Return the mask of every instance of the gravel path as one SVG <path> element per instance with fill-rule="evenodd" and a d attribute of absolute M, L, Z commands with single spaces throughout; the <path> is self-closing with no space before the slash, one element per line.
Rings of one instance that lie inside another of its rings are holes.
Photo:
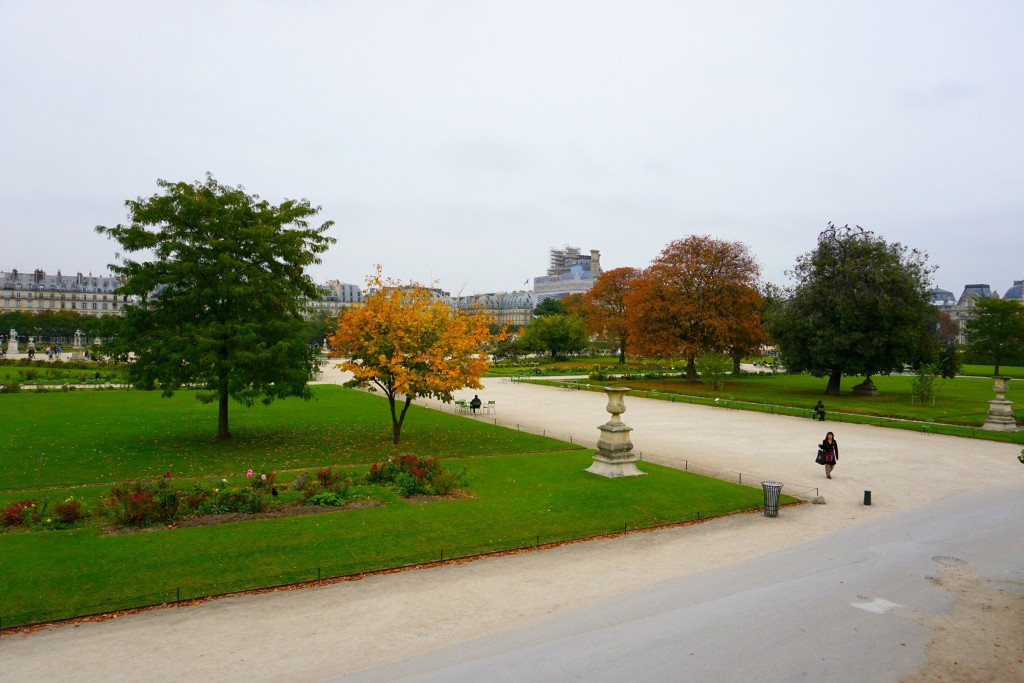
<path fill-rule="evenodd" d="M 738 562 L 961 492 L 1007 487 L 1022 489 L 1024 469 L 1016 459 L 1020 446 L 864 426 L 832 423 L 627 397 L 623 421 L 631 427 L 634 447 L 650 460 L 678 466 L 698 463 L 720 469 L 727 478 L 738 472 L 755 485 L 764 478 L 786 482 L 785 493 L 820 493 L 828 504 L 785 509 L 774 520 L 758 515 L 739 515 L 692 526 L 566 546 L 555 549 L 382 576 L 314 588 L 217 600 L 187 608 L 149 611 L 102 622 L 44 629 L 28 635 L 5 635 L 0 642 L 0 681 L 216 680 L 221 681 L 315 681 L 529 624 L 533 620 L 644 586 Z M 485 390 L 461 392 L 458 398 L 496 400 L 496 414 L 473 417 L 592 442 L 600 435 L 596 427 L 607 420 L 604 394 L 553 389 L 489 379 Z M 815 446 L 830 428 L 841 446 L 839 465 L 830 481 L 813 461 Z M 872 491 L 872 506 L 863 505 L 864 490 Z M 323 381 L 341 381 L 330 370 Z M 602 581 L 580 580 L 600 573 Z"/>

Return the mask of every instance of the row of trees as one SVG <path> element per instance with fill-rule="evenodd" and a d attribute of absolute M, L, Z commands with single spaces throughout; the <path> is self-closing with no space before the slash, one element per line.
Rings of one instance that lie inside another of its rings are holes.
<path fill-rule="evenodd" d="M 870 376 L 940 361 L 951 340 L 940 335 L 939 314 L 928 298 L 932 269 L 923 253 L 889 242 L 862 228 L 830 225 L 819 236 L 815 249 L 799 257 L 791 274 L 796 284 L 789 290 L 760 286 L 758 266 L 744 244 L 695 236 L 669 244 L 647 270 L 620 268 L 602 274 L 583 300 L 584 317 L 592 332 L 618 345 L 622 362 L 627 352 L 638 357 L 686 358 L 688 379 L 696 379 L 695 359 L 704 353 L 729 354 L 737 367 L 740 359 L 772 341 L 788 369 L 828 378 L 825 394 L 838 394 L 842 376 Z M 943 366 L 954 375 L 956 371 L 955 360 Z"/>
<path fill-rule="evenodd" d="M 35 311 L 11 311 L 0 313 L 0 332 L 6 335 L 10 329 L 15 329 L 23 342 L 30 336 L 48 341 L 52 340 L 71 341 L 76 330 L 80 330 L 88 338 L 108 338 L 116 336 L 120 320 L 117 316 L 109 316 L 97 317 L 70 310 L 44 310 Z"/>
<path fill-rule="evenodd" d="M 629 355 L 653 358 L 686 358 L 688 378 L 697 379 L 696 358 L 709 353 L 728 354 L 735 362 L 773 339 L 789 368 L 828 378 L 827 393 L 837 393 L 842 375 L 869 376 L 935 360 L 939 350 L 941 324 L 926 297 L 931 270 L 924 255 L 887 242 L 865 230 L 831 225 L 819 235 L 816 249 L 800 257 L 792 274 L 797 282 L 789 292 L 760 287 L 758 265 L 745 245 L 698 235 L 671 242 L 647 269 L 620 268 L 602 274 L 588 294 L 563 306 L 546 302 L 520 338 L 525 345 L 550 350 L 553 355 L 580 350 L 592 333 L 618 346 L 622 362 Z M 302 319 L 299 300 L 318 296 L 306 271 L 335 240 L 325 234 L 333 223 L 309 224 L 320 211 L 306 200 L 287 200 L 276 207 L 239 187 L 222 186 L 209 174 L 203 183 L 158 182 L 161 193 L 127 202 L 129 222 L 96 230 L 117 241 L 125 254 L 143 254 L 145 259 L 126 258 L 110 267 L 126 281 L 121 293 L 139 295 L 144 305 L 128 307 L 107 352 L 133 357 L 128 376 L 135 387 L 158 388 L 168 396 L 183 388 L 197 388 L 200 401 L 218 403 L 218 439 L 229 439 L 228 399 L 247 405 L 293 396 L 309 399 L 308 380 L 318 368 L 317 351 L 308 343 L 311 326 Z M 410 403 L 423 395 L 450 401 L 456 389 L 477 386 L 489 359 L 485 351 L 507 335 L 483 314 L 452 311 L 421 287 L 383 279 L 379 268 L 364 306 L 349 311 L 337 321 L 319 321 L 315 329 L 326 334 L 356 384 L 382 391 L 389 400 L 396 444 Z"/>

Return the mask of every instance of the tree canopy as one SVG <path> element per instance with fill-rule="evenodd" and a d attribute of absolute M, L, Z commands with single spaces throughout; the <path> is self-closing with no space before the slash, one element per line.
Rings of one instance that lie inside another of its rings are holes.
<path fill-rule="evenodd" d="M 504 333 L 492 334 L 489 328 L 494 319 L 482 311 L 454 310 L 442 301 L 433 298 L 427 288 L 394 280 L 384 280 L 378 267 L 377 274 L 368 279 L 368 284 L 376 290 L 365 297 L 363 306 L 350 309 L 338 319 L 338 327 L 329 340 L 338 356 L 344 359 L 337 367 L 354 374 L 349 386 L 361 386 L 381 391 L 388 400 L 391 412 L 394 444 L 400 443 L 402 426 L 411 402 L 418 397 L 433 397 L 446 402 L 453 401 L 453 391 L 466 387 L 481 389 L 480 378 L 490 365 L 486 346 L 503 338 Z"/>
<path fill-rule="evenodd" d="M 1009 359 L 1015 359 L 1024 355 L 1024 306 L 1018 301 L 1010 299 L 999 299 L 995 297 L 984 297 L 976 301 L 972 309 L 973 318 L 966 321 L 965 331 L 973 359 L 985 358 L 994 365 L 994 374 L 999 375 L 1001 363 Z"/>
<path fill-rule="evenodd" d="M 581 352 L 586 350 L 589 341 L 582 321 L 578 316 L 567 314 L 548 314 L 535 319 L 526 327 L 521 336 L 521 345 L 530 351 L 549 353 L 552 358 Z"/>
<path fill-rule="evenodd" d="M 625 363 L 629 332 L 628 320 L 626 314 L 626 297 L 641 272 L 636 268 L 624 267 L 614 269 L 601 273 L 590 289 L 583 296 L 583 305 L 587 329 L 604 341 L 613 343 L 618 347 L 620 364 Z"/>
<path fill-rule="evenodd" d="M 72 340 L 76 330 L 81 330 L 87 338 L 108 338 L 116 335 L 121 323 L 120 317 L 115 315 L 101 316 L 94 316 L 71 310 L 44 310 L 11 311 L 0 313 L 0 330 L 5 336 L 9 329 L 16 329 L 20 337 L 34 336 L 46 340 Z"/>
<path fill-rule="evenodd" d="M 771 333 L 788 370 L 829 378 L 825 394 L 838 396 L 842 376 L 862 376 L 901 371 L 907 366 L 933 361 L 937 350 L 936 326 L 939 315 L 927 297 L 932 269 L 927 263 L 927 255 L 884 239 L 860 227 L 830 225 L 819 234 L 817 248 L 799 257 L 790 275 L 796 280 L 789 296 L 771 317 Z"/>
<path fill-rule="evenodd" d="M 625 300 L 630 342 L 636 355 L 661 358 L 686 357 L 688 381 L 697 381 L 695 358 L 705 352 L 731 352 L 733 348 L 756 346 L 763 337 L 760 314 L 761 302 L 758 287 L 760 269 L 745 244 L 719 240 L 706 236 L 692 236 L 671 242 L 647 269 L 643 271 Z"/>
<path fill-rule="evenodd" d="M 534 316 L 541 317 L 547 315 L 559 315 L 567 312 L 563 303 L 559 298 L 549 297 L 542 300 L 535 308 L 533 312 Z"/>
<path fill-rule="evenodd" d="M 120 351 L 133 353 L 128 379 L 139 388 L 159 388 L 166 397 L 185 387 L 199 389 L 198 400 L 218 403 L 218 439 L 231 439 L 228 420 L 228 397 L 248 406 L 290 396 L 311 397 L 307 383 L 317 367 L 317 352 L 306 343 L 307 326 L 300 315 L 299 297 L 319 298 L 318 290 L 305 271 L 336 240 L 325 234 L 334 222 L 311 226 L 308 220 L 321 211 L 306 200 L 287 200 L 276 207 L 239 187 L 223 186 L 208 174 L 204 183 L 156 181 L 163 193 L 126 202 L 130 222 L 111 227 L 99 226 L 95 230 L 117 241 L 127 253 L 143 253 L 149 260 L 123 259 L 111 269 L 125 278 L 119 292 L 141 296 L 141 305 L 126 306 L 115 345 Z"/>

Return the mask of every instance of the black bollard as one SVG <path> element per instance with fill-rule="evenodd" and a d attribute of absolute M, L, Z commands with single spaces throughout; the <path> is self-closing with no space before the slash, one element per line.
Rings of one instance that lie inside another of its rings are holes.
<path fill-rule="evenodd" d="M 865 491 L 864 492 L 864 505 L 870 506 L 872 504 L 871 501 L 871 491 L 867 490 Z"/>

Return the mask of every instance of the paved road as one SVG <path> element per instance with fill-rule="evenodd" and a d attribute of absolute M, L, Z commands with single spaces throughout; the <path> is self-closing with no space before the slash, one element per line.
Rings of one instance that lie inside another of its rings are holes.
<path fill-rule="evenodd" d="M 1018 488 L 980 494 L 961 494 L 888 519 L 857 526 L 797 547 L 784 549 L 734 566 L 643 588 L 495 636 L 467 642 L 350 675 L 326 679 L 332 683 L 494 681 L 800 681 L 871 682 L 899 681 L 924 663 L 924 648 L 932 634 L 920 617 L 949 610 L 952 594 L 939 584 L 943 571 L 972 572 L 987 580 L 1021 586 L 1024 578 L 1024 497 Z M 951 680 L 968 680 L 949 672 Z M 580 580 L 599 580 L 597 574 Z"/>

